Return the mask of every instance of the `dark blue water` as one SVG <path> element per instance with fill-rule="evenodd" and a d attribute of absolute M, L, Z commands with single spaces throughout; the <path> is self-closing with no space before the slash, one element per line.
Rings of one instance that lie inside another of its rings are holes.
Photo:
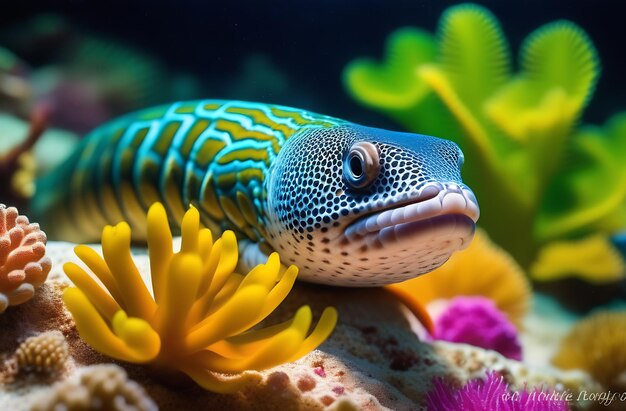
<path fill-rule="evenodd" d="M 54 49 L 40 50 L 19 46 L 11 29 L 21 27 L 31 18 L 44 12 L 55 12 L 65 17 L 76 32 L 102 35 L 149 52 L 172 68 L 190 73 L 198 77 L 206 87 L 190 97 L 240 98 L 293 105 L 375 126 L 389 127 L 390 121 L 359 106 L 347 96 L 341 84 L 341 72 L 346 63 L 360 56 L 380 56 L 386 36 L 397 27 L 412 25 L 434 31 L 441 11 L 458 1 L 389 0 L 243 1 L 156 1 L 148 0 L 126 1 L 49 1 L 18 3 L 0 13 L 0 44 L 7 46 L 32 64 L 46 63 Z M 626 107 L 626 61 L 623 57 L 623 41 L 626 37 L 626 26 L 623 22 L 626 9 L 626 3 L 618 0 L 584 1 L 563 0 L 553 1 L 528 0 L 524 1 L 475 1 L 490 9 L 500 20 L 515 52 L 522 39 L 532 30 L 545 23 L 563 18 L 576 22 L 589 33 L 599 51 L 603 68 L 602 74 L 595 97 L 584 114 L 587 121 L 601 124 L 610 114 Z M 262 55 L 287 78 L 286 86 L 278 91 L 270 84 L 241 85 L 238 77 L 250 56 Z"/>

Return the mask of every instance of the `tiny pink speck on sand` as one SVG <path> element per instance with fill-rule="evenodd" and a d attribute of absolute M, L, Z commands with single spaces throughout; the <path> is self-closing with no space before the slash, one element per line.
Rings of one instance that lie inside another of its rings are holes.
<path fill-rule="evenodd" d="M 324 370 L 323 366 L 317 366 L 319 367 L 315 367 L 313 370 L 315 374 L 323 378 L 327 377 L 326 376 L 325 370 Z"/>
<path fill-rule="evenodd" d="M 332 390 L 335 394 L 340 395 L 344 394 L 345 388 L 341 386 L 337 386 L 332 389 Z"/>

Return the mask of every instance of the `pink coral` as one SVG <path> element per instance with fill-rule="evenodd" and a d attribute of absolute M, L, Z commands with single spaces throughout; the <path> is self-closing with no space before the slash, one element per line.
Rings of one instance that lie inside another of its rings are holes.
<path fill-rule="evenodd" d="M 485 381 L 479 380 L 472 380 L 462 387 L 457 389 L 446 383 L 444 379 L 438 378 L 433 381 L 434 388 L 426 395 L 427 407 L 428 411 L 524 411 L 528 410 L 537 411 L 566 411 L 570 409 L 565 394 L 554 391 L 543 391 L 537 388 L 530 392 L 524 389 L 520 392 L 512 392 L 504 381 L 503 377 L 494 372 L 489 372 Z"/>
<path fill-rule="evenodd" d="M 453 342 L 465 343 L 484 348 L 494 350 L 511 359 L 521 360 L 522 352 L 516 328 L 496 306 L 493 301 L 485 297 L 457 297 L 451 300 L 443 312 L 435 319 L 433 338 Z"/>
<path fill-rule="evenodd" d="M 17 209 L 13 207 L 7 208 L 4 204 L 0 204 L 0 313 L 4 312 L 8 306 L 20 304 L 32 298 L 36 287 L 40 286 L 46 279 L 51 267 L 51 261 L 45 254 L 46 236 L 37 223 L 29 223 L 27 216 L 20 216 Z"/>

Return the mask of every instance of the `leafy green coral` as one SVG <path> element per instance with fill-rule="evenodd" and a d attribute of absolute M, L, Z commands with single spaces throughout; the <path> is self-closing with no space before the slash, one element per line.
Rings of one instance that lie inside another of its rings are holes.
<path fill-rule="evenodd" d="M 595 48 L 583 30 L 570 21 L 557 21 L 538 28 L 525 39 L 520 51 L 518 72 L 514 73 L 509 46 L 499 22 L 488 10 L 474 4 L 463 4 L 446 9 L 440 21 L 435 41 L 436 55 L 432 57 L 431 42 L 422 54 L 415 51 L 400 56 L 395 46 L 398 36 L 408 36 L 411 31 L 407 29 L 394 33 L 389 40 L 387 58 L 381 65 L 367 60 L 357 60 L 346 67 L 344 75 L 346 86 L 357 100 L 383 111 L 412 131 L 432 134 L 454 140 L 462 147 L 468 159 L 463 172 L 464 178 L 477 194 L 482 208 L 481 223 L 495 240 L 506 248 L 526 267 L 530 264 L 541 242 L 548 239 L 550 230 L 554 230 L 553 215 L 543 218 L 553 202 L 563 203 L 545 193 L 554 188 L 550 183 L 563 164 L 562 154 L 571 140 L 582 140 L 579 144 L 588 144 L 578 135 L 572 136 L 573 130 L 595 87 L 599 72 L 599 62 Z M 579 206 L 559 211 L 561 216 L 579 221 L 576 209 L 596 195 L 589 188 L 580 193 Z M 419 98 L 412 97 L 411 104 L 402 105 L 398 90 L 408 93 L 411 86 L 420 89 Z M 362 75 L 377 69 L 389 76 L 396 73 L 395 81 Z M 573 235 L 574 223 L 557 230 L 560 237 Z M 436 103 L 424 104 L 434 97 L 445 107 L 446 111 L 432 110 Z M 597 170 L 573 171 L 563 179 L 575 180 L 574 173 L 602 173 Z M 385 93 L 396 98 L 394 105 L 375 97 Z M 429 111 L 439 121 L 434 124 L 420 120 L 428 117 Z M 604 164 L 606 174 L 615 164 L 609 161 Z M 405 42 L 405 47 L 417 47 L 418 43 Z M 602 192 L 594 201 L 607 198 L 607 194 Z M 396 83 L 404 81 L 404 88 Z"/>
<path fill-rule="evenodd" d="M 389 37 L 386 44 L 385 60 L 381 63 L 367 58 L 358 59 L 350 63 L 344 71 L 344 81 L 348 90 L 356 100 L 391 117 L 408 129 L 418 129 L 425 133 L 434 133 L 444 128 L 450 136 L 458 130 L 450 120 L 444 106 L 433 94 L 429 86 L 419 75 L 415 68 L 435 61 L 437 52 L 435 36 L 424 31 L 408 27 L 396 30 Z"/>
<path fill-rule="evenodd" d="M 429 33 L 411 28 L 403 28 L 392 33 L 387 41 L 386 60 L 383 64 L 379 64 L 369 59 L 360 59 L 352 62 L 346 73 L 346 80 L 354 97 L 375 108 L 379 107 L 390 111 L 408 109 L 418 105 L 430 91 L 428 86 L 419 77 L 414 68 L 425 63 L 434 61 L 436 54 L 436 46 L 434 37 Z"/>
<path fill-rule="evenodd" d="M 626 113 L 615 114 L 603 127 L 586 126 L 576 131 L 571 140 L 563 167 L 559 170 L 547 189 L 535 223 L 535 238 L 542 243 L 549 243 L 540 249 L 537 259 L 530 268 L 531 275 L 535 280 L 544 281 L 573 275 L 592 283 L 613 282 L 624 278 L 626 271 L 626 263 L 613 243 L 609 240 L 609 236 L 622 231 L 626 228 L 626 145 Z"/>
<path fill-rule="evenodd" d="M 609 234 L 625 229 L 626 223 L 626 113 L 620 113 L 613 116 L 604 127 L 588 126 L 581 128 L 573 137 L 569 160 L 550 185 L 537 222 L 537 234 L 541 240 L 551 240 L 573 232 L 580 235 L 588 234 L 594 231 L 601 231 Z"/>
<path fill-rule="evenodd" d="M 598 72 L 596 56 L 590 41 L 582 30 L 568 21 L 559 21 L 547 25 L 533 32 L 523 44 L 520 55 L 521 69 L 520 73 L 488 100 L 485 107 L 487 116 L 511 137 L 524 141 L 534 138 L 537 133 L 546 133 L 550 128 L 558 125 L 563 128 L 570 128 L 593 89 Z M 547 136 L 542 141 L 549 140 Z"/>

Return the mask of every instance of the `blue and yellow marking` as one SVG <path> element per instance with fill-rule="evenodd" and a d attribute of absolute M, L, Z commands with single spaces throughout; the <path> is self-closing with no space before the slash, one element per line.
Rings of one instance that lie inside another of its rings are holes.
<path fill-rule="evenodd" d="M 48 230 L 64 230 L 56 234 L 70 240 L 97 239 L 103 225 L 126 220 L 133 226 L 133 234 L 140 238 L 145 236 L 144 227 L 145 211 L 156 200 L 165 204 L 172 222 L 179 221 L 188 205 L 192 204 L 200 210 L 205 224 L 213 229 L 233 229 L 255 241 L 264 234 L 263 184 L 267 171 L 285 142 L 296 132 L 306 127 L 330 127 L 340 124 L 341 120 L 291 108 L 256 103 L 207 100 L 177 103 L 147 109 L 107 123 L 86 136 L 79 154 L 61 170 L 45 179 L 38 187 L 38 196 L 47 208 L 57 208 L 54 219 L 48 222 Z"/>

